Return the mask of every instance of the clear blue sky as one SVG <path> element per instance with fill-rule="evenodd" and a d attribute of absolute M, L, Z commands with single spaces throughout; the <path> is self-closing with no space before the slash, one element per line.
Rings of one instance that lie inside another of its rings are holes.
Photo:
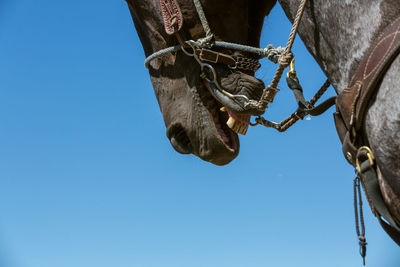
<path fill-rule="evenodd" d="M 152 91 L 148 73 L 143 66 L 144 56 L 125 1 L 98 1 L 2 0 L 0 4 L 0 266 L 9 267 L 227 267 L 295 266 L 314 267 L 361 266 L 354 224 L 352 188 L 353 171 L 342 157 L 339 141 L 334 128 L 331 110 L 321 117 L 302 122 L 283 135 L 266 128 L 251 128 L 246 136 L 241 138 L 241 154 L 229 166 L 217 167 L 191 156 L 177 154 L 169 144 L 160 112 Z M 367 264 L 371 267 L 399 267 L 399 248 L 385 234 L 371 214 L 369 207 L 365 206 L 368 249 Z M 324 76 L 298 39 L 294 47 L 297 59 L 296 65 L 308 98 L 324 82 Z M 285 45 L 290 26 L 278 5 L 265 23 L 262 44 Z M 283 83 L 282 90 L 268 114 L 269 118 L 279 121 L 296 108 L 292 97 Z M 273 66 L 265 61 L 258 75 L 267 81 L 273 76 Z"/>

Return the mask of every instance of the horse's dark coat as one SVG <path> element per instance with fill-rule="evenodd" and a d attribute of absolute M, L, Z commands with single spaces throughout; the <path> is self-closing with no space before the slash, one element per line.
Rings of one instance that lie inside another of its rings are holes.
<path fill-rule="evenodd" d="M 213 119 L 216 102 L 210 98 L 199 76 L 200 72 L 199 67 L 194 59 L 179 52 L 174 55 L 167 55 L 153 61 L 150 65 L 150 74 L 155 93 L 167 128 L 167 135 L 175 149 L 181 153 L 192 153 L 203 159 L 218 165 L 227 164 L 237 156 L 239 149 L 239 141 L 237 135 L 232 132 L 231 143 L 236 143 L 236 149 L 228 146 L 222 141 Z M 266 1 L 234 0 L 202 0 L 206 16 L 216 40 L 220 40 L 237 43 L 258 46 L 264 18 L 276 2 L 276 0 Z M 156 51 L 177 44 L 176 38 L 165 33 L 157 0 L 129 0 L 133 19 L 139 36 L 147 56 Z M 263 82 L 243 72 L 233 72 L 224 67 L 218 66 L 221 83 L 227 91 L 240 93 L 252 98 L 259 98 L 264 86 Z M 184 20 L 181 34 L 186 40 L 204 37 L 204 32 L 194 6 L 192 0 L 179 0 Z M 222 118 L 224 131 L 231 131 L 224 125 L 227 119 L 226 114 L 219 114 Z"/>

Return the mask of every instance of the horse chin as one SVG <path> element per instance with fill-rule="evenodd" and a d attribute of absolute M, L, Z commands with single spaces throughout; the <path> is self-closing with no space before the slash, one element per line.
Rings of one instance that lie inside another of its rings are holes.
<path fill-rule="evenodd" d="M 196 88 L 191 100 L 187 99 L 192 103 L 191 108 L 174 116 L 167 116 L 174 119 L 174 123 L 168 123 L 167 135 L 170 140 L 171 144 L 177 152 L 184 154 L 193 154 L 204 160 L 217 165 L 226 165 L 238 156 L 240 145 L 239 138 L 237 133 L 245 134 L 250 123 L 250 116 L 249 111 L 244 109 L 237 103 L 220 95 L 220 91 L 213 93 L 213 85 L 209 83 L 198 80 L 193 88 Z M 260 99 L 264 86 L 263 82 L 247 74 L 239 72 L 221 74 L 220 83 L 224 89 L 231 94 L 238 95 L 243 95 L 250 99 Z"/>
<path fill-rule="evenodd" d="M 208 115 L 197 119 L 202 121 L 201 134 L 196 133 L 193 139 L 203 140 L 199 150 L 194 150 L 193 153 L 202 159 L 217 165 L 224 165 L 229 163 L 238 155 L 240 145 L 237 133 L 246 134 L 250 121 L 250 115 L 260 115 L 259 111 L 244 109 L 243 104 L 223 95 L 212 83 L 204 82 L 201 88 L 203 102 Z M 231 72 L 221 76 L 220 82 L 224 89 L 228 92 L 235 95 L 242 95 L 249 99 L 260 99 L 264 88 L 264 83 L 252 76 L 241 72 Z M 227 121 L 235 117 L 235 124 L 228 126 L 229 122 Z"/>
<path fill-rule="evenodd" d="M 226 125 L 229 118 L 228 113 L 220 110 L 222 105 L 214 99 L 205 87 L 200 84 L 197 86 L 201 101 L 195 101 L 199 105 L 193 105 L 189 113 L 184 121 L 180 120 L 170 124 L 167 130 L 167 135 L 173 148 L 178 152 L 182 154 L 193 154 L 205 161 L 218 165 L 226 165 L 236 158 L 239 152 L 240 144 L 238 135 Z"/>
<path fill-rule="evenodd" d="M 201 141 L 198 151 L 194 151 L 194 154 L 204 160 L 212 163 L 216 165 L 226 165 L 236 158 L 239 152 L 240 144 L 238 135 L 226 125 L 229 118 L 228 113 L 220 110 L 222 106 L 210 96 L 208 98 L 205 106 L 207 110 L 207 115 L 202 118 L 202 123 L 200 135 L 196 137 Z"/>

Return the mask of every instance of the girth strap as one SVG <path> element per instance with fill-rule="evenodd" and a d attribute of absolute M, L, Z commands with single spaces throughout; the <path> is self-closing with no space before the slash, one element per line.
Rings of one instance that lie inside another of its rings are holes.
<path fill-rule="evenodd" d="M 373 213 L 378 219 L 381 225 L 388 234 L 400 247 L 400 227 L 395 221 L 387 208 L 382 196 L 377 177 L 377 175 L 374 164 L 374 160 L 371 156 L 367 156 L 367 153 L 371 153 L 366 149 L 360 149 L 358 153 L 357 158 L 363 158 L 364 160 L 359 163 L 357 172 L 360 178 L 368 201 L 370 206 Z"/>

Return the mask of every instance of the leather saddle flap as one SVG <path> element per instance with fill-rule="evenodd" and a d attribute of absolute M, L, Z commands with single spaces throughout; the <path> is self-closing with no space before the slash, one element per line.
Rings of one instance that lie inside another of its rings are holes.
<path fill-rule="evenodd" d="M 370 99 L 378 87 L 378 84 L 388 68 L 400 51 L 400 17 L 384 29 L 384 30 L 372 47 L 363 59 L 354 75 L 348 88 L 344 89 L 342 93 L 338 97 L 337 102 L 337 106 L 345 122 L 347 129 L 350 129 L 353 125 L 357 131 L 359 130 L 362 124 L 366 109 Z"/>
<path fill-rule="evenodd" d="M 159 0 L 160 7 L 165 30 L 167 34 L 171 35 L 174 34 L 179 31 L 182 27 L 183 21 L 183 17 L 178 3 L 177 0 Z"/>

